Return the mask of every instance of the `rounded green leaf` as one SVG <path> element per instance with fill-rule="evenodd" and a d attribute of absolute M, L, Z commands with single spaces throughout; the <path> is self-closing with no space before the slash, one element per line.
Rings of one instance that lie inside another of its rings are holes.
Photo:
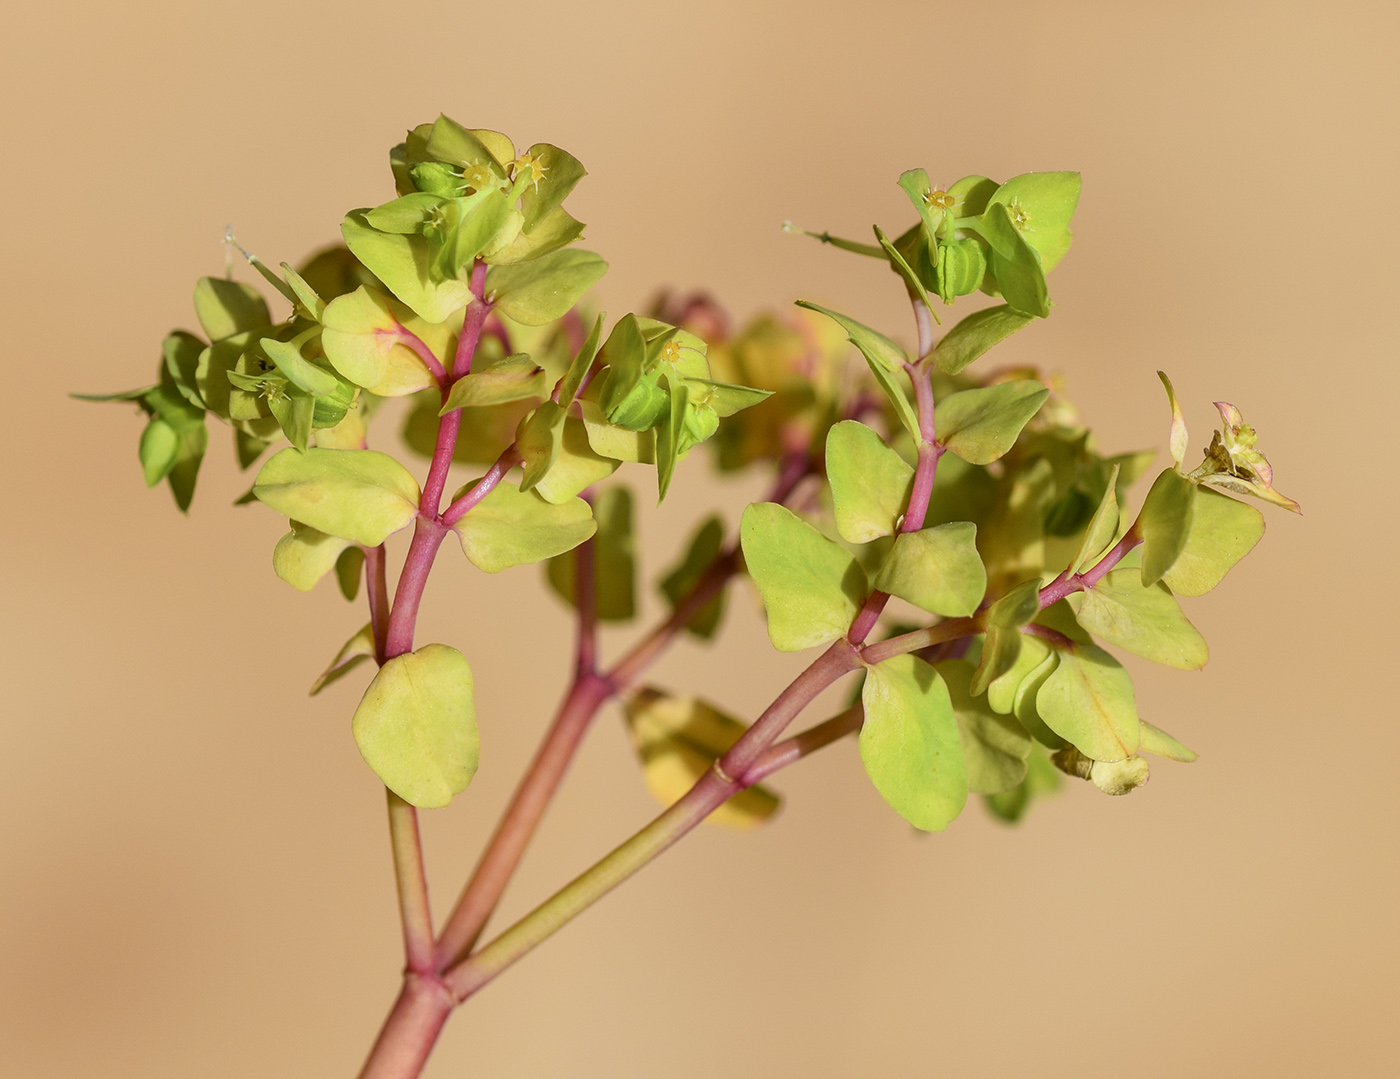
<path fill-rule="evenodd" d="M 209 340 L 215 342 L 242 332 L 263 329 L 271 324 L 270 314 L 262 296 L 251 286 L 230 279 L 201 276 L 196 285 L 193 298 L 196 315 Z"/>
<path fill-rule="evenodd" d="M 1047 317 L 1049 312 L 1048 290 L 1039 256 L 1017 229 L 1005 206 L 1001 204 L 990 204 L 978 220 L 969 223 L 987 241 L 991 251 L 989 262 L 989 277 L 994 279 L 997 288 L 1013 309 L 1039 317 Z"/>
<path fill-rule="evenodd" d="M 141 435 L 138 447 L 138 454 L 147 487 L 153 487 L 166 477 L 177 461 L 180 449 L 180 436 L 171 425 L 158 416 L 148 422 Z"/>
<path fill-rule="evenodd" d="M 1067 649 L 1058 650 L 1059 664 L 1040 688 L 1035 703 L 1040 716 L 1053 731 L 1074 745 L 1086 756 L 1097 761 L 1117 761 L 1126 759 L 1138 749 L 1140 729 L 1131 677 L 1118 661 L 1102 649 L 1092 644 L 1076 644 Z"/>
<path fill-rule="evenodd" d="M 325 671 L 319 676 L 310 689 L 310 695 L 314 696 L 328 685 L 338 680 L 375 654 L 375 643 L 373 634 L 372 623 L 366 623 L 339 651 Z"/>
<path fill-rule="evenodd" d="M 1086 529 L 1080 545 L 1067 568 L 1067 574 L 1077 574 L 1084 566 L 1095 564 L 1116 540 L 1120 521 L 1119 508 L 1117 498 L 1117 488 L 1121 467 L 1116 462 L 1111 468 L 1104 493 L 1094 515 Z"/>
<path fill-rule="evenodd" d="M 763 599 L 770 639 L 777 650 L 790 653 L 830 642 L 845 635 L 868 593 L 865 572 L 850 554 L 786 508 L 773 503 L 755 503 L 747 507 L 742 515 L 740 533 L 747 568 Z"/>
<path fill-rule="evenodd" d="M 550 144 L 538 143 L 530 147 L 526 154 L 539 169 L 534 173 L 539 182 L 530 184 L 522 194 L 521 205 L 524 212 L 524 231 L 532 235 L 548 225 L 556 210 L 580 180 L 587 174 L 580 162 L 566 151 Z"/>
<path fill-rule="evenodd" d="M 648 790 L 667 807 L 684 795 L 745 732 L 745 724 L 696 697 L 674 695 L 647 686 L 628 697 L 623 706 L 633 743 L 641 761 Z M 762 786 L 751 787 L 737 793 L 705 820 L 723 826 L 749 830 L 772 816 L 782 804 L 778 796 Z"/>
<path fill-rule="evenodd" d="M 470 373 L 454 382 L 440 411 L 442 415 L 461 407 L 484 407 L 518 400 L 542 399 L 549 396 L 546 374 L 527 354 L 517 353 Z"/>
<path fill-rule="evenodd" d="M 1036 746 L 1027 760 L 1028 769 L 1026 778 L 1016 787 L 1000 794 L 985 796 L 984 803 L 989 811 L 997 818 L 1008 823 L 1014 823 L 1020 820 L 1035 799 L 1052 794 L 1059 790 L 1062 782 L 1061 774 L 1041 748 Z"/>
<path fill-rule="evenodd" d="M 946 685 L 957 720 L 969 791 L 982 794 L 1002 793 L 1020 784 L 1027 775 L 1027 759 L 1032 749 L 1032 738 L 1013 716 L 993 711 L 985 697 L 974 697 L 970 692 L 970 683 L 974 670 L 973 665 L 965 660 L 953 660 L 938 664 L 937 669 Z"/>
<path fill-rule="evenodd" d="M 302 592 L 309 592 L 318 581 L 335 567 L 340 556 L 350 545 L 350 541 L 332 536 L 294 520 L 291 531 L 281 538 L 274 549 L 273 564 L 277 576 Z"/>
<path fill-rule="evenodd" d="M 950 375 L 957 374 L 991 348 L 1033 321 L 1033 316 L 1014 310 L 1008 305 L 1003 304 L 978 311 L 961 320 L 942 338 L 932 353 L 933 359 L 939 370 Z"/>
<path fill-rule="evenodd" d="M 1021 641 L 1019 653 L 1011 666 L 1001 675 L 991 681 L 986 690 L 987 704 L 993 711 L 1004 714 L 1014 714 L 1016 696 L 1023 682 L 1042 665 L 1050 652 L 1050 646 L 1039 637 L 1018 633 Z"/>
<path fill-rule="evenodd" d="M 859 751 L 865 770 L 884 799 L 912 825 L 926 831 L 941 831 L 959 815 L 967 799 L 968 786 L 958 725 L 947 687 L 932 666 L 909 654 L 895 657 L 869 669 L 861 692 L 865 716 L 859 739 Z"/>
<path fill-rule="evenodd" d="M 443 279 L 434 273 L 434 249 L 429 240 L 423 235 L 399 235 L 381 232 L 371 227 L 365 220 L 363 211 L 353 211 L 342 223 L 342 235 L 354 256 L 399 299 L 427 322 L 440 323 L 472 301 L 472 295 L 467 281 L 457 277 Z"/>
<path fill-rule="evenodd" d="M 1206 488 L 1198 488 L 1194 503 L 1192 524 L 1182 551 L 1161 579 L 1174 593 L 1191 597 L 1203 595 L 1218 585 L 1231 568 L 1250 552 L 1265 533 L 1264 516 L 1254 507 Z"/>
<path fill-rule="evenodd" d="M 1081 178 L 1078 172 L 1061 171 L 1057 172 L 1034 172 L 1013 177 L 1000 186 L 989 200 L 989 204 L 1004 204 L 1010 213 L 1011 220 L 1026 242 L 1036 251 L 1045 272 L 1051 271 L 1069 249 L 1072 235 L 1068 226 L 1076 209 L 1081 190 Z"/>
<path fill-rule="evenodd" d="M 452 526 L 458 534 L 465 554 L 474 565 L 488 573 L 495 573 L 514 566 L 539 562 L 571 550 L 593 535 L 596 527 L 589 504 L 576 496 L 558 505 L 550 503 L 533 491 L 522 493 L 517 485 L 502 481 Z M 454 500 L 469 491 L 473 484 L 456 493 Z"/>
<path fill-rule="evenodd" d="M 1058 667 L 1061 653 L 1052 647 L 1043 661 L 1023 679 L 1015 694 L 1013 712 L 1018 720 L 1037 742 L 1051 749 L 1064 748 L 1068 743 L 1048 727 L 1037 708 L 1038 693 L 1050 676 Z"/>
<path fill-rule="evenodd" d="M 953 522 L 917 531 L 898 534 L 874 581 L 874 587 L 899 597 L 931 613 L 952 617 L 970 616 L 979 606 L 986 591 L 987 576 L 975 544 L 977 526 L 970 522 Z"/>
<path fill-rule="evenodd" d="M 1141 736 L 1139 751 L 1149 753 L 1183 763 L 1193 762 L 1199 757 L 1196 753 L 1167 732 L 1151 724 L 1144 720 L 1140 720 Z"/>
<path fill-rule="evenodd" d="M 620 461 L 598 454 L 593 448 L 583 421 L 569 415 L 565 420 L 561 429 L 558 451 L 550 468 L 538 481 L 533 490 L 547 501 L 558 504 L 568 502 L 587 488 L 608 478 L 618 469 Z"/>
<path fill-rule="evenodd" d="M 594 252 L 565 248 L 536 260 L 516 265 L 492 266 L 487 275 L 486 288 L 498 311 L 525 325 L 540 327 L 561 317 L 607 272 L 607 263 Z"/>
<path fill-rule="evenodd" d="M 1208 648 L 1202 636 L 1186 618 L 1169 589 L 1161 583 L 1143 587 L 1138 570 L 1127 568 L 1112 571 L 1090 590 L 1067 597 L 1080 626 L 1100 639 L 1155 662 L 1185 670 L 1199 669 L 1208 661 Z"/>
<path fill-rule="evenodd" d="M 846 332 L 851 343 L 855 345 L 872 365 L 876 365 L 888 372 L 900 372 L 908 359 L 903 349 L 888 337 L 846 316 L 808 301 L 799 300 L 796 305 L 823 314 L 839 324 Z"/>
<path fill-rule="evenodd" d="M 417 517 L 420 492 L 417 484 L 405 468 L 387 454 L 369 450 L 335 450 L 314 448 L 304 451 L 288 448 L 273 456 L 262 468 L 252 489 L 258 499 L 276 511 L 326 533 L 368 546 L 376 546 Z"/>
<path fill-rule="evenodd" d="M 322 346 L 331 365 L 351 382 L 364 387 L 374 387 L 384 378 L 389 362 L 389 354 L 397 342 L 400 325 L 383 294 L 366 286 L 361 286 L 351 293 L 337 297 L 326 306 L 323 316 Z"/>
<path fill-rule="evenodd" d="M 464 656 L 452 647 L 431 643 L 414 652 L 389 659 L 372 680 L 352 719 L 352 732 L 364 760 L 388 788 L 415 807 L 442 808 L 469 785 L 479 762 L 479 738 L 474 709 L 473 674 Z"/>
<path fill-rule="evenodd" d="M 363 548 L 352 544 L 344 550 L 336 560 L 335 569 L 339 589 L 346 600 L 353 602 L 357 597 L 362 579 L 365 557 Z"/>
<path fill-rule="evenodd" d="M 894 533 L 907 506 L 915 471 L 870 428 L 852 419 L 835 424 L 828 433 L 826 444 L 826 469 L 831 488 L 837 527 L 842 537 L 852 543 L 863 543 Z"/>
<path fill-rule="evenodd" d="M 1155 584 L 1171 569 L 1185 548 L 1192 526 L 1198 490 L 1197 485 L 1169 467 L 1159 474 L 1149 491 L 1139 515 L 1136 527 L 1143 538 L 1141 581 L 1144 586 Z"/>
<path fill-rule="evenodd" d="M 1019 658 L 1023 645 L 1023 636 L 1019 629 L 1035 618 L 1039 608 L 1039 579 L 1033 579 L 1021 583 L 994 602 L 985 616 L 986 638 L 976 673 L 972 681 L 972 694 L 984 693 L 991 683 L 1011 671 Z"/>
<path fill-rule="evenodd" d="M 1024 427 L 1040 408 L 1050 393 L 1048 389 L 1035 380 L 1015 380 L 959 392 L 942 399 L 935 409 L 935 426 L 938 442 L 969 464 L 984 465 L 996 460 L 1010 449 Z"/>

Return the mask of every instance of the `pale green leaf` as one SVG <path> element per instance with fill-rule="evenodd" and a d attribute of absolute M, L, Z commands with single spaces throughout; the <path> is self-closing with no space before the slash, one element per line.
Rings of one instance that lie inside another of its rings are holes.
<path fill-rule="evenodd" d="M 1079 172 L 1034 172 L 1013 177 L 1000 186 L 990 199 L 988 204 L 1004 204 L 1011 212 L 1011 218 L 1024 240 L 1036 251 L 1045 273 L 1051 271 L 1063 257 L 1070 247 L 1072 236 L 1068 226 L 1076 209 L 1081 189 L 1081 180 Z"/>
<path fill-rule="evenodd" d="M 1160 473 L 1149 491 L 1139 515 L 1136 527 L 1143 538 L 1141 580 L 1144 586 L 1155 584 L 1171 569 L 1185 548 L 1192 526 L 1198 486 L 1173 469 L 1169 468 Z"/>
<path fill-rule="evenodd" d="M 1014 380 L 952 394 L 938 403 L 935 412 L 936 435 L 941 444 L 968 463 L 980 465 L 988 464 L 1004 455 L 1015 442 L 1022 429 L 1036 413 L 1049 395 L 1049 390 L 1036 380 Z"/>
<path fill-rule="evenodd" d="M 1041 717 L 1051 730 L 1077 747 L 1084 755 L 1097 761 L 1116 761 L 1125 759 L 1137 751 L 1140 737 L 1140 728 L 1131 678 L 1118 661 L 1102 649 L 1092 644 L 1076 644 L 1067 649 L 1059 650 L 1059 665 L 1037 692 L 1036 707 Z"/>
<path fill-rule="evenodd" d="M 399 299 L 428 323 L 442 323 L 454 312 L 467 306 L 473 299 L 468 282 L 459 277 L 440 279 L 434 271 L 434 247 L 423 235 L 398 235 L 380 232 L 367 224 L 363 211 L 352 211 L 342 223 L 342 235 L 353 254 Z"/>
<path fill-rule="evenodd" d="M 1180 669 L 1193 670 L 1204 666 L 1208 659 L 1208 648 L 1202 636 L 1186 618 L 1169 589 L 1160 582 L 1144 588 L 1138 570 L 1125 568 L 1111 571 L 1090 590 L 1067 597 L 1080 626 L 1102 640 L 1150 660 Z"/>
<path fill-rule="evenodd" d="M 375 645 L 372 624 L 366 623 L 340 650 L 327 668 L 312 685 L 310 695 L 314 696 L 328 685 L 338 680 L 365 660 L 373 658 L 375 651 Z"/>
<path fill-rule="evenodd" d="M 1021 641 L 1019 653 L 1013 664 L 1001 675 L 991 681 L 986 690 L 987 704 L 993 711 L 1004 714 L 1014 714 L 1016 696 L 1023 682 L 1042 665 L 1050 652 L 1050 646 L 1038 637 L 1020 633 Z"/>
<path fill-rule="evenodd" d="M 540 326 L 562 317 L 606 272 L 607 264 L 600 256 L 588 251 L 566 248 L 536 260 L 518 265 L 494 266 L 487 272 L 486 287 L 488 295 L 493 295 L 497 310 L 524 325 Z"/>
<path fill-rule="evenodd" d="M 258 499 L 276 511 L 324 532 L 367 546 L 377 546 L 388 536 L 409 524 L 417 516 L 420 491 L 412 476 L 393 458 L 377 451 L 310 449 L 304 452 L 289 448 L 273 456 L 261 469 L 253 489 Z"/>
<path fill-rule="evenodd" d="M 1033 321 L 1033 316 L 1014 310 L 1008 305 L 1003 304 L 981 310 L 964 318 L 946 333 L 932 352 L 933 361 L 940 371 L 950 375 L 957 374 L 990 349 Z"/>
<path fill-rule="evenodd" d="M 987 576 L 975 545 L 976 525 L 970 522 L 956 522 L 898 534 L 874 581 L 875 588 L 899 597 L 930 613 L 953 617 L 969 616 L 976 611 L 986 591 Z"/>
<path fill-rule="evenodd" d="M 479 738 L 475 716 L 473 675 L 466 659 L 455 648 L 431 643 L 414 652 L 388 659 L 372 681 L 352 719 L 352 731 L 363 758 L 389 789 L 414 806 L 431 809 L 445 806 L 471 783 L 479 762 Z"/>
<path fill-rule="evenodd" d="M 837 528 L 843 538 L 852 543 L 863 543 L 894 533 L 907 506 L 915 471 L 870 428 L 852 419 L 831 426 L 826 443 L 826 470 L 831 488 Z"/>
<path fill-rule="evenodd" d="M 1034 618 L 1039 610 L 1039 579 L 1033 579 L 1019 584 L 993 603 L 987 611 L 984 621 L 986 636 L 978 667 L 972 682 L 971 692 L 975 695 L 985 692 L 992 682 L 1006 674 L 1015 666 L 1022 648 L 1022 635 L 1019 629 Z"/>
<path fill-rule="evenodd" d="M 484 407 L 519 400 L 547 398 L 549 394 L 546 372 L 525 353 L 517 353 L 470 373 L 454 382 L 439 414 L 444 415 L 461 407 Z"/>
<path fill-rule="evenodd" d="M 1139 751 L 1149 753 L 1179 762 L 1188 763 L 1196 761 L 1198 755 L 1167 732 L 1151 724 L 1144 720 L 1140 720 L 1141 737 Z"/>
<path fill-rule="evenodd" d="M 624 709 L 633 744 L 641 760 L 647 787 L 660 803 L 668 807 L 684 795 L 745 732 L 744 724 L 701 699 L 674 695 L 647 686 L 625 699 Z M 778 795 L 759 785 L 738 792 L 705 819 L 723 826 L 748 830 L 772 816 L 781 805 Z"/>
<path fill-rule="evenodd" d="M 143 429 L 138 446 L 138 454 L 147 487 L 153 487 L 166 477 L 175 464 L 180 451 L 180 434 L 168 423 L 158 416 L 151 419 Z"/>
<path fill-rule="evenodd" d="M 1120 521 L 1116 489 L 1121 466 L 1113 464 L 1104 493 L 1092 519 L 1086 529 L 1081 543 L 1066 571 L 1073 576 L 1087 565 L 1094 565 L 1116 540 Z"/>
<path fill-rule="evenodd" d="M 363 548 L 356 545 L 347 547 L 336 560 L 335 569 L 339 589 L 347 601 L 354 601 L 358 594 L 363 575 L 365 557 Z"/>
<path fill-rule="evenodd" d="M 277 576 L 302 592 L 309 592 L 319 580 L 333 569 L 341 554 L 349 547 L 350 541 L 332 536 L 293 519 L 291 530 L 278 541 L 273 554 L 273 567 Z"/>
<path fill-rule="evenodd" d="M 1022 681 L 1015 694 L 1013 712 L 1018 720 L 1037 742 L 1051 749 L 1064 748 L 1068 743 L 1051 729 L 1040 714 L 1037 704 L 1039 691 L 1050 676 L 1058 667 L 1061 653 L 1052 647 L 1043 661 Z M 1034 639 L 1027 635 L 1026 640 Z"/>
<path fill-rule="evenodd" d="M 974 670 L 973 665 L 965 660 L 951 660 L 938 664 L 936 669 L 945 682 L 957 720 L 969 790 L 976 793 L 993 794 L 1005 792 L 1019 785 L 1027 775 L 1027 759 L 1032 749 L 1032 739 L 1014 716 L 991 710 L 986 698 L 970 694 L 970 683 Z"/>
<path fill-rule="evenodd" d="M 327 358 L 339 373 L 352 382 L 363 387 L 374 387 L 383 380 L 389 365 L 390 352 L 398 345 L 400 325 L 384 294 L 367 286 L 361 286 L 352 292 L 332 300 L 324 309 L 321 342 Z"/>
<path fill-rule="evenodd" d="M 941 831 L 959 815 L 967 799 L 968 787 L 959 730 L 947 687 L 933 668 L 913 655 L 900 655 L 869 669 L 861 692 L 865 716 L 859 739 L 860 754 L 865 770 L 884 799 L 911 824 L 925 831 Z"/>
<path fill-rule="evenodd" d="M 1004 822 L 1013 823 L 1019 821 L 1036 798 L 1050 795 L 1058 791 L 1062 783 L 1061 775 L 1041 747 L 1035 746 L 1027 760 L 1028 771 L 1025 779 L 1017 787 L 1002 793 L 984 797 L 984 804 L 993 815 Z"/>
<path fill-rule="evenodd" d="M 747 567 L 764 601 L 770 639 L 777 650 L 789 653 L 829 642 L 845 635 L 868 593 L 865 573 L 849 553 L 787 509 L 774 503 L 755 503 L 745 509 L 741 522 L 741 541 Z"/>
<path fill-rule="evenodd" d="M 523 492 L 514 484 L 503 481 L 451 526 L 458 534 L 465 554 L 474 565 L 488 573 L 495 573 L 514 566 L 538 562 L 572 550 L 593 535 L 595 526 L 588 502 L 575 497 L 555 506 L 533 491 Z M 454 501 L 474 487 L 474 482 L 453 495 Z"/>
<path fill-rule="evenodd" d="M 846 316 L 807 301 L 799 300 L 796 305 L 823 314 L 838 323 L 847 334 L 850 341 L 856 346 L 872 365 L 878 366 L 889 372 L 901 371 L 908 359 L 902 348 L 886 336 Z"/>
<path fill-rule="evenodd" d="M 550 144 L 539 143 L 530 147 L 526 153 L 540 164 L 543 173 L 537 182 L 527 187 L 521 197 L 521 204 L 525 214 L 524 231 L 530 234 L 547 227 L 556 210 L 578 182 L 587 174 L 580 162 L 566 151 Z"/>
<path fill-rule="evenodd" d="M 535 260 L 567 246 L 582 236 L 585 226 L 562 208 L 558 207 L 541 220 L 532 231 L 528 226 L 529 220 L 526 216 L 526 226 L 511 243 L 489 255 L 487 261 L 494 265 L 512 265 Z"/>
<path fill-rule="evenodd" d="M 1162 579 L 1174 593 L 1191 597 L 1203 595 L 1218 585 L 1231 568 L 1250 552 L 1264 534 L 1265 522 L 1262 513 L 1252 506 L 1205 488 L 1198 488 L 1193 507 L 1192 522 L 1185 545 Z"/>
<path fill-rule="evenodd" d="M 559 504 L 567 502 L 583 491 L 613 474 L 619 466 L 619 461 L 599 454 L 592 448 L 585 425 L 577 418 L 570 416 L 565 419 L 560 434 L 559 448 L 551 467 L 533 489 L 548 502 Z"/>
<path fill-rule="evenodd" d="M 1042 318 L 1049 315 L 1048 290 L 1039 257 L 1016 228 L 1003 204 L 989 204 L 981 216 L 967 224 L 981 234 L 990 247 L 989 269 L 999 291 L 1013 309 Z"/>
<path fill-rule="evenodd" d="M 879 244 L 891 266 L 904 282 L 911 296 L 921 301 L 935 321 L 940 321 L 925 285 L 916 272 L 878 226 L 874 226 L 874 232 Z"/>
<path fill-rule="evenodd" d="M 202 276 L 197 282 L 193 296 L 196 315 L 210 342 L 216 342 L 242 332 L 264 329 L 271 324 L 270 315 L 265 301 L 257 290 L 248 285 L 229 279 Z"/>

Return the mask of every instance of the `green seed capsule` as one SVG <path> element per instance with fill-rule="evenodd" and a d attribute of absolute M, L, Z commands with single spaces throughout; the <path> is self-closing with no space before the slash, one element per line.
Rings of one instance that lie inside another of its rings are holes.
<path fill-rule="evenodd" d="M 938 294 L 945 303 L 951 303 L 955 297 L 972 293 L 980 287 L 986 271 L 986 258 L 981 246 L 976 240 L 970 238 L 943 243 L 939 246 L 937 256 L 937 274 Z"/>

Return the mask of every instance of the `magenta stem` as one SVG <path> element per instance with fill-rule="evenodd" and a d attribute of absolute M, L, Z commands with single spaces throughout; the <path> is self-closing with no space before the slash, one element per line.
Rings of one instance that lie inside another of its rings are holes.
<path fill-rule="evenodd" d="M 513 442 L 502 453 L 498 459 L 476 484 L 451 504 L 441 515 L 441 523 L 450 528 L 495 489 L 513 467 L 521 460 L 516 446 Z M 461 413 L 457 412 L 452 414 L 460 417 Z"/>
<path fill-rule="evenodd" d="M 1039 601 L 1041 610 L 1073 593 L 1093 588 L 1100 581 L 1132 550 L 1143 542 L 1136 522 L 1124 537 L 1091 569 L 1077 574 L 1063 574 L 1040 590 Z"/>
<path fill-rule="evenodd" d="M 818 750 L 860 729 L 864 718 L 863 703 L 857 702 L 845 711 L 799 734 L 775 743 L 764 752 L 742 777 L 744 786 L 751 786 Z"/>
<path fill-rule="evenodd" d="M 398 342 L 407 346 L 415 352 L 432 373 L 440 388 L 446 388 L 449 377 L 442 363 L 427 344 L 417 335 L 399 323 L 394 331 L 380 331 L 381 335 L 394 337 Z"/>

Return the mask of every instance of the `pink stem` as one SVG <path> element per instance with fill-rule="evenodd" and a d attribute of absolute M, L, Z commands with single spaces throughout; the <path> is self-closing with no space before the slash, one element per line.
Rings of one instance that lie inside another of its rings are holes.
<path fill-rule="evenodd" d="M 441 515 L 441 523 L 450 528 L 495 489 L 513 467 L 519 463 L 520 457 L 516 447 L 513 443 L 504 450 L 498 459 L 476 484 L 448 507 Z M 454 414 L 461 416 L 460 412 Z"/>

